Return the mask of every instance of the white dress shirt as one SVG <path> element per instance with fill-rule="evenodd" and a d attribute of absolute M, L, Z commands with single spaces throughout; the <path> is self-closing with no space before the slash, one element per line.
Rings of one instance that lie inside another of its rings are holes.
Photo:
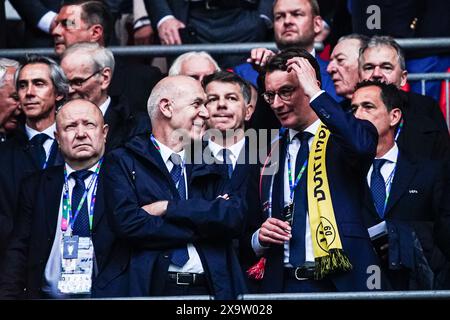
<path fill-rule="evenodd" d="M 245 138 L 242 138 L 241 140 L 234 144 L 226 148 L 231 152 L 230 156 L 231 162 L 232 160 L 233 170 L 234 170 L 240 154 L 245 144 Z M 224 162 L 222 150 L 224 147 L 210 140 L 208 140 L 208 146 L 212 153 L 213 153 L 214 157 L 220 161 Z"/>

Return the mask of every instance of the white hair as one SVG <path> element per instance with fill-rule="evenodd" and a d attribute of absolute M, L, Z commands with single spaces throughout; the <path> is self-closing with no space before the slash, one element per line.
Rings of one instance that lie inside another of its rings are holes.
<path fill-rule="evenodd" d="M 211 55 L 204 51 L 191 51 L 178 56 L 172 64 L 168 72 L 168 75 L 171 76 L 180 75 L 183 62 L 188 60 L 192 58 L 204 58 L 208 60 L 214 65 L 215 69 L 215 71 L 219 71 L 221 70 L 217 63 L 212 57 Z"/>

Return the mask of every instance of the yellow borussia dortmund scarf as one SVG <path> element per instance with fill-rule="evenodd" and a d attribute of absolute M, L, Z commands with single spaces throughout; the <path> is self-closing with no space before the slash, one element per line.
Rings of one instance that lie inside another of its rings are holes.
<path fill-rule="evenodd" d="M 335 218 L 330 192 L 326 168 L 326 150 L 330 132 L 324 124 L 321 125 L 314 138 L 308 161 L 307 189 L 308 203 L 308 209 L 315 261 L 315 279 L 321 279 L 331 273 L 338 271 L 348 271 L 352 269 L 352 265 L 343 250 Z"/>

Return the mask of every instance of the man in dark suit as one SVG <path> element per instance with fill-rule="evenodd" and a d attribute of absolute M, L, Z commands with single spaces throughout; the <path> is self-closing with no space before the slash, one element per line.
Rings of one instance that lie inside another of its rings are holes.
<path fill-rule="evenodd" d="M 64 105 L 58 112 L 55 135 L 65 161 L 64 166 L 56 166 L 37 173 L 26 179 L 21 187 L 19 216 L 14 234 L 8 247 L 2 273 L 1 294 L 3 298 L 71 298 L 96 296 L 95 290 L 96 282 L 100 285 L 109 279 L 96 277 L 109 259 L 126 262 L 120 255 L 120 250 L 113 250 L 115 237 L 109 227 L 104 214 L 104 190 L 100 177 L 103 171 L 101 167 L 108 127 L 104 124 L 102 115 L 97 106 L 87 100 L 75 99 Z M 116 273 L 113 277 L 121 279 L 120 272 Z"/>
<path fill-rule="evenodd" d="M 55 20 L 56 26 L 52 32 L 56 54 L 61 55 L 70 45 L 80 42 L 96 42 L 102 46 L 108 46 L 111 37 L 112 29 L 112 19 L 111 14 L 105 4 L 99 1 L 75 1 L 75 2 L 63 5 Z M 138 63 L 124 59 L 116 59 L 115 71 L 108 92 L 112 96 L 119 96 L 124 95 L 127 99 L 131 108 L 135 113 L 144 111 L 151 89 L 160 80 L 162 75 L 158 68 Z"/>
<path fill-rule="evenodd" d="M 70 88 L 69 93 L 69 98 L 81 98 L 91 101 L 99 107 L 109 128 L 109 132 L 106 144 L 106 153 L 117 147 L 128 137 L 135 120 L 124 96 L 109 96 L 108 92 L 114 72 L 115 64 L 113 53 L 108 49 L 100 46 L 96 43 L 82 42 L 73 45 L 64 52 L 61 58 L 61 67 L 67 76 Z M 150 121 L 147 115 L 148 129 L 150 128 Z"/>
<path fill-rule="evenodd" d="M 437 104 L 432 98 L 411 92 L 405 93 L 406 99 L 405 107 L 403 111 L 404 121 L 399 127 L 398 137 L 396 139 L 400 149 L 412 156 L 421 158 L 432 159 L 450 159 L 450 139 L 447 126 L 444 118 Z M 407 72 L 405 66 L 405 60 L 401 47 L 397 44 L 393 38 L 385 36 L 375 36 L 360 50 L 359 65 L 360 80 L 376 80 L 394 84 L 399 88 L 405 85 L 407 80 Z"/>
<path fill-rule="evenodd" d="M 320 69 L 314 58 L 303 49 L 290 48 L 270 58 L 265 67 L 265 98 L 270 104 L 283 126 L 279 137 L 272 146 L 270 166 L 264 166 L 260 186 L 260 209 L 257 216 L 248 218 L 251 229 L 247 241 L 249 259 L 255 261 L 260 257 L 264 258 L 248 273 L 258 279 L 263 274 L 260 285 L 263 292 L 363 291 L 381 288 L 381 283 L 373 287 L 368 284 L 368 267 L 378 265 L 378 261 L 360 215 L 364 171 L 375 154 L 377 137 L 376 129 L 370 122 L 355 119 L 352 115 L 344 112 L 330 96 L 320 89 Z M 274 164 L 278 166 L 275 172 L 270 170 Z M 329 259 L 338 262 L 328 264 Z M 326 209 L 320 207 L 327 203 Z"/>
<path fill-rule="evenodd" d="M 1 210 L 7 221 L 8 231 L 3 235 L 4 239 L 8 238 L 13 226 L 14 216 L 17 210 L 19 186 L 23 178 L 32 172 L 61 163 L 62 159 L 58 151 L 58 146 L 54 137 L 55 125 L 55 111 L 58 104 L 66 99 L 68 92 L 67 79 L 58 64 L 50 58 L 39 56 L 31 56 L 18 68 L 15 83 L 22 110 L 25 116 L 25 126 L 11 139 L 1 145 L 0 160 L 0 178 L 2 191 L 0 195 Z"/>
<path fill-rule="evenodd" d="M 175 45 L 185 43 L 219 43 L 242 42 L 262 42 L 266 40 L 268 30 L 272 24 L 272 0 L 260 0 L 256 1 L 246 0 L 238 0 L 234 1 L 220 0 L 179 1 L 169 0 L 144 0 L 145 5 L 154 29 L 158 30 L 158 34 L 162 44 L 167 45 Z M 237 55 L 214 56 L 222 67 L 228 68 L 246 61 L 244 57 Z"/>
<path fill-rule="evenodd" d="M 226 169 L 223 165 L 215 164 L 204 165 L 201 157 L 190 157 L 184 145 L 202 138 L 208 113 L 204 105 L 205 94 L 199 82 L 187 76 L 166 77 L 156 85 L 149 99 L 149 112 L 153 130 L 152 135 L 137 136 L 120 148 L 110 153 L 105 161 L 106 169 L 105 183 L 107 194 L 111 196 L 107 202 L 107 209 L 113 229 L 120 238 L 130 246 L 129 279 L 129 291 L 124 295 L 137 296 L 212 295 L 220 299 L 231 299 L 243 291 L 243 280 L 231 240 L 240 234 L 244 221 L 244 209 L 240 194 L 228 186 Z"/>
<path fill-rule="evenodd" d="M 367 174 L 367 181 L 363 213 L 365 222 L 381 256 L 384 261 L 383 266 L 394 290 L 436 289 L 435 282 L 439 281 L 438 274 L 433 273 L 442 270 L 442 264 L 433 264 L 439 255 L 445 261 L 441 253 L 437 248 L 433 239 L 433 226 L 439 215 L 439 207 L 443 192 L 445 177 L 443 162 L 427 160 L 418 161 L 412 160 L 398 149 L 395 139 L 396 127 L 400 124 L 403 101 L 400 93 L 394 85 L 370 81 L 359 83 L 353 96 L 352 107 L 356 118 L 371 121 L 377 129 L 379 136 L 376 156 Z M 388 235 L 383 239 L 382 234 Z"/>
<path fill-rule="evenodd" d="M 17 61 L 5 58 L 0 58 L 0 143 L 4 143 L 13 136 L 19 124 L 18 116 L 20 116 L 21 112 L 19 108 L 19 101 L 14 82 L 14 75 L 19 65 Z"/>

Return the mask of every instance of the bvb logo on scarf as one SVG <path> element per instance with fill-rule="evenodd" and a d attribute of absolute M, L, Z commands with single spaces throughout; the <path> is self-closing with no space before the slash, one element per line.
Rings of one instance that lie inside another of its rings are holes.
<path fill-rule="evenodd" d="M 330 192 L 326 168 L 326 149 L 330 133 L 325 125 L 321 124 L 320 128 L 315 136 L 309 156 L 308 163 L 307 189 L 308 203 L 308 209 L 315 261 L 315 279 L 321 279 L 331 273 L 338 271 L 348 271 L 352 269 L 352 265 L 343 250 L 335 218 Z"/>

